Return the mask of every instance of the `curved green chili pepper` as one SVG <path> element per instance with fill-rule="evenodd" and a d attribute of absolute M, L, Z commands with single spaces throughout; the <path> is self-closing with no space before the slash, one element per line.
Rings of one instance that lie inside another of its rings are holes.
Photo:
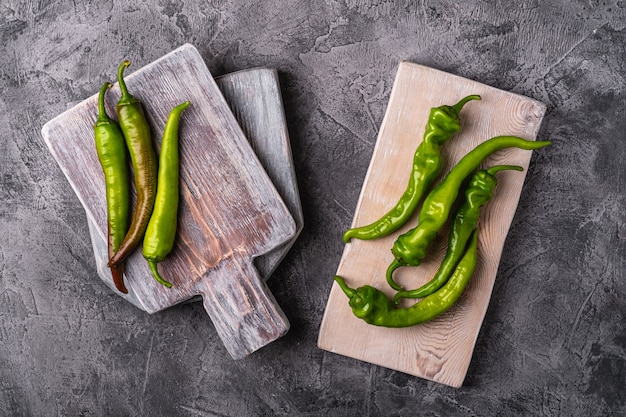
<path fill-rule="evenodd" d="M 157 270 L 157 263 L 161 261 L 169 254 L 173 247 L 176 233 L 179 196 L 179 163 L 178 140 L 179 121 L 182 111 L 191 104 L 187 101 L 173 108 L 169 115 L 164 130 L 159 160 L 158 182 L 154 208 L 147 227 L 143 243 L 143 256 L 148 262 L 149 266 L 156 281 L 169 288 L 173 285 L 162 278 Z"/>
<path fill-rule="evenodd" d="M 417 289 L 406 291 L 401 291 L 395 294 L 394 299 L 396 304 L 400 298 L 423 298 L 433 293 L 443 286 L 466 250 L 468 240 L 478 224 L 481 208 L 492 198 L 494 189 L 497 184 L 496 173 L 503 170 L 510 170 L 523 171 L 521 166 L 497 165 L 484 170 L 477 171 L 472 177 L 465 192 L 465 198 L 456 213 L 450 232 L 446 254 L 435 276 L 427 283 Z"/>
<path fill-rule="evenodd" d="M 137 195 L 136 204 L 129 229 L 119 249 L 109 261 L 109 265 L 116 265 L 129 255 L 140 242 L 143 236 L 153 209 L 156 190 L 157 170 L 157 159 L 152 142 L 150 128 L 145 116 L 141 102 L 129 93 L 123 78 L 124 69 L 130 65 L 130 61 L 124 60 L 118 68 L 118 82 L 121 92 L 121 96 L 116 106 L 117 117 L 130 154 L 134 175 L 134 182 Z"/>
<path fill-rule="evenodd" d="M 126 146 L 122 132 L 117 124 L 108 115 L 105 108 L 104 100 L 105 94 L 112 83 L 105 82 L 99 91 L 98 104 L 98 115 L 94 127 L 94 134 L 98 158 L 104 174 L 106 191 L 107 215 L 108 258 L 111 259 L 120 246 L 128 230 L 130 219 L 130 209 L 129 172 Z M 117 289 L 124 294 L 128 293 L 123 281 L 123 265 L 111 266 L 113 281 Z"/>
<path fill-rule="evenodd" d="M 451 308 L 463 292 L 475 269 L 477 254 L 477 231 L 475 230 L 472 236 L 468 247 L 450 279 L 439 290 L 407 308 L 399 308 L 394 305 L 393 301 L 388 298 L 385 293 L 369 285 L 362 286 L 355 290 L 347 286 L 344 280 L 338 276 L 334 278 L 348 297 L 350 306 L 354 315 L 372 325 L 395 328 L 412 326 L 426 322 L 442 314 Z"/>
<path fill-rule="evenodd" d="M 403 265 L 417 266 L 425 256 L 428 248 L 447 219 L 457 197 L 460 188 L 468 175 L 478 167 L 481 162 L 496 151 L 513 147 L 528 150 L 538 149 L 550 145 L 550 141 L 531 141 L 513 136 L 499 136 L 490 139 L 480 144 L 462 158 L 452 169 L 440 184 L 429 193 L 424 202 L 419 215 L 418 226 L 399 236 L 394 243 L 392 250 L 395 259 L 390 265 L 387 271 L 387 280 L 390 286 L 397 290 L 402 290 L 400 286 L 393 281 L 392 275 L 394 270 Z"/>
<path fill-rule="evenodd" d="M 347 230 L 343 236 L 344 243 L 348 243 L 352 237 L 365 240 L 374 239 L 389 235 L 398 229 L 409 219 L 428 187 L 439 174 L 443 163 L 439 148 L 461 129 L 459 117 L 460 111 L 468 101 L 482 99 L 477 95 L 471 95 L 462 99 L 454 106 L 445 105 L 431 109 L 423 140 L 418 146 L 414 155 L 412 172 L 406 189 L 395 206 L 379 219 L 371 224 Z"/>

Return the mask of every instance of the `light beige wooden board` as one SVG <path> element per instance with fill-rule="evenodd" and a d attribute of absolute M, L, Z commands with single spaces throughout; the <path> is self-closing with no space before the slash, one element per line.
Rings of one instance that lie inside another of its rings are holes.
<path fill-rule="evenodd" d="M 191 106 L 182 114 L 180 129 L 181 196 L 177 237 L 174 249 L 167 259 L 159 264 L 159 270 L 175 287 L 168 289 L 153 280 L 139 247 L 127 260 L 125 278 L 130 297 L 134 297 L 144 310 L 153 313 L 198 295 L 202 296 L 204 306 L 229 353 L 235 358 L 241 358 L 284 335 L 289 327 L 289 322 L 253 265 L 254 258 L 270 251 L 293 238 L 296 232 L 295 222 L 243 133 L 197 50 L 192 45 L 184 45 L 150 64 L 133 72 L 131 65 L 125 78 L 130 92 L 142 101 L 153 131 L 153 141 L 158 152 L 162 132 L 169 112 L 177 104 L 189 99 Z M 95 150 L 92 127 L 95 120 L 97 95 L 95 95 L 46 123 L 42 130 L 44 140 L 85 208 L 89 219 L 103 238 L 106 230 L 106 207 L 103 176 Z M 107 95 L 109 114 L 114 115 L 114 106 L 120 95 L 116 85 Z M 114 76 L 117 68 L 111 68 L 110 73 Z"/>
<path fill-rule="evenodd" d="M 319 332 L 318 346 L 322 349 L 455 387 L 462 386 L 489 302 L 505 240 L 515 213 L 532 152 L 508 148 L 494 154 L 482 165 L 511 164 L 523 166 L 524 172 L 506 171 L 497 174 L 498 182 L 493 199 L 482 209 L 479 233 L 479 260 L 473 277 L 464 293 L 452 309 L 430 322 L 409 328 L 393 329 L 370 325 L 353 316 L 346 296 L 332 278 L 328 277 L 331 290 Z M 462 130 L 441 148 L 445 162 L 441 178 L 468 152 L 481 142 L 498 135 L 513 135 L 535 141 L 546 106 L 534 100 L 427 67 L 407 62 L 400 62 L 385 116 L 382 123 L 369 167 L 363 183 L 352 226 L 369 224 L 386 212 L 396 203 L 406 187 L 415 150 L 422 139 L 430 109 L 444 104 L 451 105 L 469 94 L 480 94 L 483 100 L 468 102 L 461 113 Z M 353 289 L 368 284 L 385 291 L 390 297 L 395 293 L 386 282 L 385 271 L 394 258 L 390 250 L 397 236 L 416 226 L 418 209 L 411 221 L 396 233 L 378 240 L 364 241 L 354 239 L 345 246 L 337 271 Z M 418 288 L 434 275 L 445 253 L 448 232 L 444 229 L 433 245 L 432 252 L 419 267 L 399 268 L 393 277 L 406 288 Z M 408 306 L 416 300 L 404 300 L 402 306 Z"/>

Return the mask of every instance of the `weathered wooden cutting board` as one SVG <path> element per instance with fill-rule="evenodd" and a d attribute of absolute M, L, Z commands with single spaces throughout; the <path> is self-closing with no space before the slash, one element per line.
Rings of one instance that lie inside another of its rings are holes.
<path fill-rule="evenodd" d="M 290 143 L 277 71 L 273 69 L 263 68 L 256 68 L 237 72 L 216 78 L 216 82 L 260 161 L 296 222 L 296 232 L 290 240 L 269 252 L 255 259 L 255 263 L 262 277 L 268 278 L 290 249 L 302 230 L 304 221 Z"/>
<path fill-rule="evenodd" d="M 289 241 L 296 233 L 295 222 L 247 140 L 197 50 L 192 45 L 185 45 L 154 62 L 127 75 L 126 80 L 130 92 L 142 101 L 152 127 L 157 150 L 169 110 L 181 101 L 190 100 L 192 105 L 182 114 L 180 130 L 181 196 L 177 242 L 170 256 L 159 265 L 159 271 L 175 286 L 169 290 L 153 280 L 139 249 L 126 261 L 126 283 L 130 293 L 145 310 L 152 313 L 199 295 L 229 353 L 235 358 L 241 358 L 285 334 L 289 327 L 289 322 L 253 265 L 253 259 Z M 104 198 L 104 183 L 94 146 L 92 126 L 95 120 L 97 96 L 94 95 L 46 124 L 42 131 L 45 141 L 83 205 L 90 220 L 104 237 L 106 228 L 106 204 Z M 114 115 L 114 105 L 119 97 L 119 90 L 115 86 L 106 97 L 109 113 Z"/>
<path fill-rule="evenodd" d="M 319 348 L 455 387 L 462 386 L 491 295 L 505 239 L 517 207 L 526 172 L 505 171 L 498 174 L 498 184 L 493 198 L 482 212 L 479 235 L 479 261 L 473 277 L 464 294 L 453 308 L 433 321 L 412 328 L 390 329 L 369 325 L 353 316 L 346 297 L 337 284 L 333 283 L 318 337 Z M 462 130 L 441 149 L 446 162 L 444 174 L 469 151 L 481 142 L 498 135 L 515 135 L 534 141 L 546 108 L 542 103 L 420 65 L 402 62 L 399 66 L 390 99 L 356 209 L 353 225 L 359 226 L 371 223 L 393 206 L 406 187 L 415 149 L 422 139 L 430 108 L 446 104 L 451 105 L 469 94 L 480 94 L 483 100 L 468 103 L 461 112 Z M 345 246 L 337 272 L 353 288 L 368 284 L 383 290 L 391 297 L 394 293 L 385 280 L 386 267 L 394 260 L 390 250 L 398 235 L 415 226 L 417 213 L 409 224 L 394 234 L 380 240 L 366 241 L 353 240 Z M 419 267 L 398 269 L 393 277 L 406 288 L 417 288 L 430 279 L 437 270 L 446 250 L 447 234 L 443 232 L 433 246 L 434 254 L 426 259 Z M 528 167 L 532 155 L 529 151 L 511 149 L 498 152 L 485 161 L 485 167 L 497 164 L 513 164 Z"/>
<path fill-rule="evenodd" d="M 296 224 L 296 233 L 290 240 L 267 253 L 255 258 L 255 264 L 263 279 L 267 280 L 294 243 L 303 227 L 304 221 L 286 123 L 279 82 L 276 70 L 267 68 L 255 68 L 248 70 L 244 70 L 218 77 L 215 80 L 243 131 L 264 168 L 289 210 Z M 115 290 L 107 264 L 108 258 L 106 238 L 96 226 L 88 218 L 88 222 L 98 273 L 102 280 Z M 125 298 L 141 309 L 142 305 L 131 291 Z"/>

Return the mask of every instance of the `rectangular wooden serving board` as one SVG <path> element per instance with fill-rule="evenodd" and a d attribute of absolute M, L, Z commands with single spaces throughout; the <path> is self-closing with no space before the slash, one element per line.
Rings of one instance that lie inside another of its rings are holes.
<path fill-rule="evenodd" d="M 493 199 L 482 209 L 479 233 L 479 260 L 472 280 L 454 307 L 434 320 L 414 327 L 395 329 L 372 326 L 353 316 L 346 297 L 337 284 L 333 283 L 319 332 L 318 346 L 322 349 L 455 387 L 462 386 L 489 302 L 506 237 L 515 213 L 532 152 L 516 149 L 507 149 L 495 153 L 484 162 L 485 167 L 500 164 L 521 165 L 525 171 L 504 171 L 497 174 L 498 182 Z M 406 188 L 415 150 L 422 139 L 430 110 L 441 105 L 453 105 L 466 95 L 479 94 L 483 100 L 467 102 L 461 113 L 462 130 L 441 148 L 445 163 L 441 178 L 468 152 L 480 143 L 494 136 L 513 135 L 535 141 L 545 110 L 545 105 L 537 101 L 431 68 L 408 62 L 400 62 L 386 111 L 357 205 L 352 227 L 372 223 L 393 207 Z M 345 246 L 337 271 L 353 289 L 368 284 L 386 292 L 391 298 L 394 293 L 385 280 L 386 269 L 394 258 L 390 250 L 397 236 L 416 226 L 419 207 L 414 216 L 402 229 L 382 239 L 366 241 L 354 239 Z M 445 229 L 433 244 L 431 253 L 419 267 L 410 267 L 397 269 L 393 278 L 406 288 L 417 288 L 432 278 L 444 256 L 447 244 Z M 411 302 L 404 300 L 402 306 L 409 306 Z"/>
<path fill-rule="evenodd" d="M 298 231 L 293 218 L 237 122 L 199 53 L 193 46 L 188 44 L 133 72 L 129 69 L 125 78 L 130 93 L 141 100 L 153 132 L 153 141 L 158 154 L 160 141 L 167 116 L 174 106 L 188 100 L 192 103 L 182 114 L 179 134 L 181 195 L 176 245 L 168 257 L 158 265 L 160 273 L 174 285 L 170 290 L 153 279 L 139 248 L 127 259 L 125 279 L 130 295 L 145 311 L 153 313 L 199 295 L 225 346 L 233 358 L 241 358 L 284 335 L 289 327 L 289 322 L 253 264 L 255 258 L 289 242 Z M 106 235 L 106 206 L 103 174 L 97 158 L 93 135 L 93 125 L 96 115 L 97 94 L 92 96 L 49 122 L 41 129 L 44 140 L 85 208 L 89 220 L 101 237 Z M 114 106 L 119 97 L 119 89 L 116 84 L 107 94 L 106 103 L 110 115 L 115 115 Z M 117 68 L 111 68 L 113 78 Z"/>

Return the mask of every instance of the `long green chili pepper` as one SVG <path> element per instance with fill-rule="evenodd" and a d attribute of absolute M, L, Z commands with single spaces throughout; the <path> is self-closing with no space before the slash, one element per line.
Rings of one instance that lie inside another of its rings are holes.
<path fill-rule="evenodd" d="M 122 132 L 117 124 L 107 114 L 104 100 L 106 91 L 112 84 L 106 81 L 99 90 L 98 105 L 98 115 L 94 127 L 94 134 L 98 158 L 104 174 L 106 191 L 108 258 L 111 259 L 120 246 L 129 227 L 130 215 L 129 170 L 127 152 Z M 123 274 L 123 264 L 111 266 L 113 281 L 117 289 L 124 294 L 128 293 L 124 283 Z"/>
<path fill-rule="evenodd" d="M 464 98 L 453 106 L 445 105 L 431 109 L 422 142 L 418 146 L 414 155 L 413 165 L 407 188 L 394 207 L 380 218 L 371 224 L 347 230 L 342 237 L 347 244 L 351 238 L 366 240 L 374 239 L 389 235 L 405 224 L 412 214 L 429 186 L 439 174 L 443 163 L 439 148 L 461 129 L 459 115 L 464 105 L 471 100 L 481 100 L 479 95 L 471 95 Z"/>
<path fill-rule="evenodd" d="M 179 160 L 178 141 L 179 121 L 182 111 L 191 104 L 187 101 L 173 108 L 169 115 L 164 130 L 159 160 L 158 182 L 154 208 L 147 227 L 143 243 L 143 256 L 148 262 L 149 266 L 156 281 L 169 288 L 173 285 L 162 278 L 157 270 L 157 263 L 163 260 L 169 254 L 173 247 L 176 233 L 179 196 Z"/>
<path fill-rule="evenodd" d="M 339 275 L 334 278 L 348 297 L 350 306 L 354 315 L 372 325 L 397 328 L 412 326 L 426 322 L 442 314 L 451 308 L 463 292 L 475 269 L 477 254 L 477 231 L 475 230 L 472 236 L 468 247 L 450 279 L 439 290 L 407 308 L 400 308 L 394 305 L 393 301 L 383 292 L 369 285 L 362 286 L 355 290 L 349 287 Z"/>
<path fill-rule="evenodd" d="M 393 281 L 393 271 L 399 267 L 405 265 L 417 266 L 425 256 L 428 248 L 447 219 L 463 183 L 469 174 L 477 168 L 483 160 L 496 151 L 512 147 L 527 150 L 538 149 L 550 145 L 550 141 L 531 141 L 513 136 L 499 136 L 490 139 L 478 145 L 458 162 L 447 175 L 440 184 L 431 191 L 425 199 L 419 215 L 418 226 L 399 236 L 392 247 L 392 252 L 395 258 L 388 268 L 386 276 L 390 286 L 398 291 L 403 289 Z"/>
<path fill-rule="evenodd" d="M 400 298 L 423 298 L 433 293 L 443 286 L 466 250 L 468 240 L 478 224 L 481 208 L 493 197 L 493 191 L 497 184 L 496 173 L 503 170 L 510 170 L 523 171 L 521 166 L 497 165 L 484 170 L 478 170 L 472 177 L 465 192 L 465 198 L 457 210 L 452 225 L 448 241 L 448 247 L 444 258 L 435 276 L 427 283 L 417 289 L 397 292 L 394 297 L 396 304 Z"/>
<path fill-rule="evenodd" d="M 109 265 L 116 265 L 129 255 L 140 242 L 143 236 L 153 209 L 156 190 L 157 174 L 157 159 L 152 142 L 150 128 L 145 116 L 141 102 L 128 92 L 123 76 L 125 68 L 130 65 L 130 61 L 125 60 L 120 64 L 117 75 L 121 96 L 116 106 L 118 121 L 122 130 L 130 154 L 134 175 L 134 182 L 137 195 L 136 204 L 133 214 L 130 227 L 119 249 L 109 261 Z"/>

